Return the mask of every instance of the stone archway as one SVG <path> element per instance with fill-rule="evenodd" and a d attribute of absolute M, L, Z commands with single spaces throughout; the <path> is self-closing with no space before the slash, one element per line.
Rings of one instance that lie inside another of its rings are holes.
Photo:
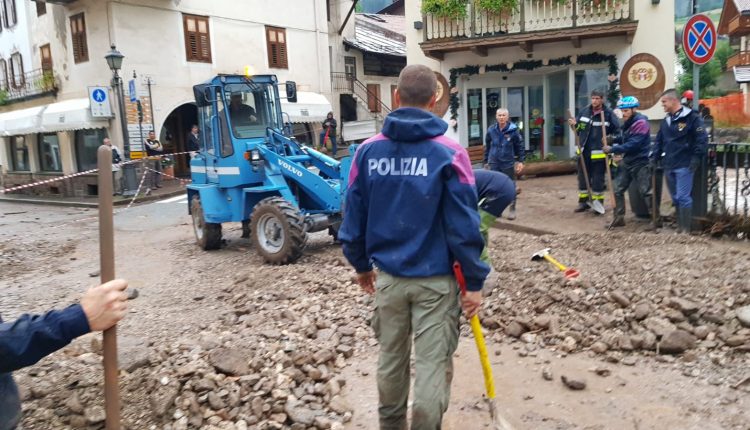
<path fill-rule="evenodd" d="M 198 124 L 198 111 L 195 103 L 186 103 L 177 107 L 166 117 L 159 135 L 160 140 L 164 145 L 167 152 L 185 152 L 187 139 L 189 133 L 192 125 Z M 189 160 L 189 155 L 179 155 L 175 157 L 175 175 L 179 177 L 186 177 L 190 175 Z"/>

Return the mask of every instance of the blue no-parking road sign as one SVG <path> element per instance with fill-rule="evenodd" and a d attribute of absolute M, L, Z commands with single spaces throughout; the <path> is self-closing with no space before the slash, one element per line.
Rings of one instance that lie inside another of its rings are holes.
<path fill-rule="evenodd" d="M 717 42 L 717 33 L 713 23 L 706 15 L 698 14 L 690 18 L 683 29 L 683 35 L 682 39 L 684 51 L 689 59 L 695 64 L 700 65 L 704 65 L 712 58 L 716 48 Z"/>

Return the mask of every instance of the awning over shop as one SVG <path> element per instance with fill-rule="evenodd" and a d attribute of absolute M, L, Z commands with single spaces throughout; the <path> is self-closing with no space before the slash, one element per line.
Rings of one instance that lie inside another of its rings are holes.
<path fill-rule="evenodd" d="M 40 132 L 41 114 L 46 106 L 39 106 L 30 108 L 12 111 L 0 114 L 0 135 L 5 136 L 22 135 Z"/>
<path fill-rule="evenodd" d="M 739 83 L 746 83 L 750 82 L 750 66 L 733 66 L 733 70 L 736 82 Z"/>
<path fill-rule="evenodd" d="M 297 103 L 291 103 L 284 99 L 281 100 L 281 105 L 282 111 L 288 114 L 291 122 L 296 123 L 321 122 L 326 118 L 328 112 L 332 111 L 331 103 L 321 94 L 310 92 L 297 92 Z"/>
<path fill-rule="evenodd" d="M 51 104 L 47 106 L 42 115 L 41 129 L 45 132 L 52 132 L 74 130 L 104 128 L 108 126 L 108 121 L 104 118 L 95 118 L 91 116 L 89 101 L 88 97 L 87 98 L 72 99 Z"/>

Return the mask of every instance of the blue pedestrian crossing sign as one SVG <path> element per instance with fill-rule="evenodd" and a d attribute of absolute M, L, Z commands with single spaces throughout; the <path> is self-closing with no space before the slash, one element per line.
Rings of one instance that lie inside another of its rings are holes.
<path fill-rule="evenodd" d="M 98 118 L 101 117 L 109 118 L 113 116 L 109 96 L 109 91 L 108 87 L 100 86 L 89 87 L 89 103 L 92 117 Z"/>
<path fill-rule="evenodd" d="M 684 27 L 682 40 L 683 44 L 683 49 L 688 58 L 695 64 L 700 65 L 706 64 L 713 56 L 716 49 L 717 41 L 717 33 L 714 25 L 710 18 L 702 14 L 697 14 L 690 18 Z"/>
<path fill-rule="evenodd" d="M 101 89 L 97 88 L 92 92 L 92 96 L 93 100 L 99 103 L 103 103 L 106 99 L 106 92 Z"/>

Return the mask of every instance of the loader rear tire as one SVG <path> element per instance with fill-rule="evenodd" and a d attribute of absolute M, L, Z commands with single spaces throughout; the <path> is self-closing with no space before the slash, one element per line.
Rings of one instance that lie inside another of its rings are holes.
<path fill-rule="evenodd" d="M 253 209 L 251 217 L 251 239 L 254 247 L 267 263 L 277 265 L 293 263 L 300 258 L 306 245 L 307 237 L 304 227 L 304 218 L 296 207 L 281 197 L 269 197 L 260 201 Z"/>
<path fill-rule="evenodd" d="M 191 202 L 191 211 L 193 222 L 193 227 L 197 244 L 204 250 L 211 250 L 220 249 L 222 242 L 222 228 L 220 223 L 206 223 L 200 199 L 198 196 L 194 196 Z"/>

